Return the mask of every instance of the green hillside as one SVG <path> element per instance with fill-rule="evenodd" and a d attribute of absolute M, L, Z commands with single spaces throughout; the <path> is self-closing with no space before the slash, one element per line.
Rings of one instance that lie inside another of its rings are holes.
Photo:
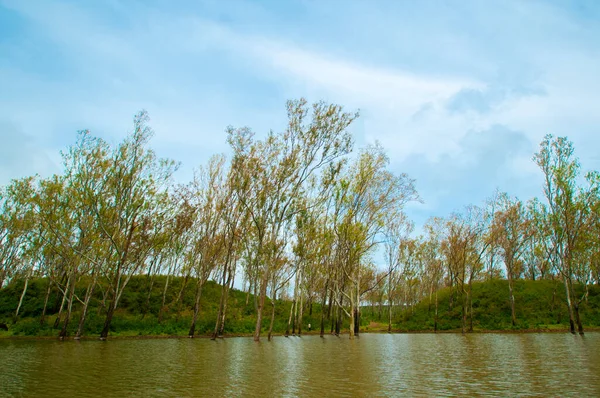
<path fill-rule="evenodd" d="M 155 278 L 148 301 L 149 281 L 145 276 L 136 276 L 131 279 L 124 292 L 110 328 L 112 336 L 187 336 L 190 327 L 195 289 L 195 281 L 189 281 L 184 290 L 182 303 L 178 306 L 174 304 L 184 281 L 183 277 L 170 277 L 166 298 L 167 308 L 163 313 L 162 322 L 158 322 L 166 276 L 159 276 Z M 62 297 L 56 290 L 50 296 L 45 323 L 41 324 L 40 318 L 48 285 L 48 279 L 30 279 L 18 321 L 14 323 L 13 315 L 18 303 L 23 287 L 24 281 L 18 281 L 0 290 L 0 321 L 8 324 L 9 332 L 0 331 L 0 336 L 22 335 L 29 336 L 57 336 L 60 328 L 53 328 Z M 226 314 L 225 335 L 253 334 L 256 320 L 253 294 L 248 297 L 243 291 L 231 289 Z M 195 334 L 207 337 L 214 330 L 221 291 L 221 286 L 210 280 L 203 286 L 200 312 Z M 91 303 L 84 335 L 88 337 L 97 337 L 102 329 L 104 318 L 100 289 L 96 289 L 96 293 Z M 277 299 L 274 332 L 279 333 L 285 332 L 291 303 Z M 316 312 L 313 307 L 313 316 L 309 315 L 308 309 L 304 318 L 305 328 L 307 324 L 317 325 L 320 320 L 320 306 Z M 77 302 L 69 327 L 69 335 L 73 335 L 76 331 L 80 314 Z M 272 304 L 268 299 L 264 309 L 263 330 L 267 332 L 269 327 Z M 80 283 L 76 291 L 80 297 L 84 296 L 85 283 Z"/>
<path fill-rule="evenodd" d="M 538 281 L 524 280 L 515 281 L 515 296 L 517 325 L 512 327 L 508 285 L 507 280 L 492 280 L 492 281 L 473 283 L 473 331 L 500 330 L 535 330 L 566 329 L 570 325 L 564 287 L 561 281 L 543 280 Z M 428 297 L 412 308 L 404 311 L 400 311 L 393 325 L 398 330 L 424 331 L 434 329 L 434 319 L 435 297 L 431 303 Z M 438 291 L 438 330 L 460 330 L 462 321 L 462 296 L 455 292 L 453 309 L 450 309 L 450 289 L 446 288 Z M 580 312 L 584 327 L 600 327 L 600 286 L 588 286 L 589 291 L 587 299 L 582 302 Z"/>
<path fill-rule="evenodd" d="M 536 281 L 516 281 L 515 290 L 517 325 L 512 327 L 507 283 L 504 279 L 485 282 L 473 283 L 473 331 L 536 330 L 564 330 L 568 328 L 568 315 L 564 295 L 564 288 L 561 282 L 548 280 Z M 178 306 L 174 304 L 185 279 L 178 277 L 170 279 L 166 297 L 167 308 L 158 322 L 166 276 L 155 277 L 151 291 L 149 279 L 144 276 L 132 277 L 124 293 L 111 326 L 111 336 L 187 336 L 190 325 L 195 286 L 193 282 L 188 282 L 183 292 L 183 302 Z M 0 337 L 21 336 L 57 336 L 59 331 L 54 325 L 62 296 L 56 290 L 50 295 L 46 319 L 42 324 L 40 320 L 48 284 L 48 279 L 35 279 L 30 281 L 18 321 L 14 323 L 13 315 L 22 291 L 24 281 L 16 281 L 0 291 L 0 321 L 8 324 L 9 332 L 0 330 Z M 225 335 L 250 335 L 254 332 L 255 319 L 254 296 L 234 289 L 230 292 L 225 329 Z M 393 308 L 393 331 L 434 331 L 435 298 L 431 301 L 427 298 L 411 308 Z M 208 281 L 203 288 L 200 315 L 197 325 L 197 335 L 209 336 L 214 329 L 221 288 L 216 282 Z M 438 291 L 438 331 L 461 331 L 461 295 L 455 291 L 453 306 L 450 310 L 450 288 Z M 580 310 L 584 326 L 594 328 L 600 327 L 600 286 L 589 286 L 588 298 L 582 304 Z M 363 306 L 361 312 L 361 331 L 387 331 L 387 308 Z M 104 320 L 101 292 L 99 288 L 92 302 L 85 330 L 85 337 L 93 338 L 99 336 Z M 291 303 L 277 299 L 274 333 L 281 334 L 285 331 Z M 313 332 L 319 329 L 321 314 L 320 305 L 314 303 L 311 315 L 307 304 L 304 309 L 303 332 L 307 333 L 307 325 L 311 323 Z M 71 337 L 75 332 L 79 318 L 79 304 L 75 303 L 69 330 Z M 264 313 L 263 328 L 266 335 L 270 321 L 271 303 L 267 302 Z M 83 297 L 85 284 L 81 283 L 77 292 Z M 325 322 L 326 334 L 331 330 L 331 320 Z M 343 331 L 347 331 L 348 321 L 343 324 Z"/>

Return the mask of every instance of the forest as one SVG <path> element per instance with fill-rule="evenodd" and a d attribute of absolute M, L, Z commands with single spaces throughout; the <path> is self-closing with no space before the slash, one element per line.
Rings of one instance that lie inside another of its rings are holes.
<path fill-rule="evenodd" d="M 599 295 L 600 273 L 600 175 L 596 171 L 584 173 L 568 138 L 546 135 L 532 159 L 541 169 L 540 196 L 524 201 L 498 190 L 482 204 L 471 205 L 443 217 L 433 217 L 417 232 L 405 209 L 408 202 L 420 201 L 415 182 L 409 175 L 391 172 L 385 149 L 376 144 L 355 150 L 351 127 L 360 114 L 346 111 L 340 105 L 298 99 L 286 102 L 287 124 L 281 133 L 270 132 L 259 140 L 250 128 L 226 128 L 230 156 L 215 155 L 195 171 L 192 181 L 176 184 L 177 161 L 159 158 L 151 147 L 152 131 L 146 111 L 135 115 L 131 132 L 115 146 L 85 130 L 78 133 L 76 142 L 62 153 L 63 172 L 47 178 L 33 176 L 13 180 L 0 191 L 0 320 L 12 329 L 18 326 L 28 303 L 35 299 L 40 308 L 32 313 L 37 324 L 47 327 L 51 317 L 56 337 L 79 339 L 91 330 L 98 330 L 101 340 L 113 333 L 122 305 L 157 324 L 171 319 L 184 326 L 190 338 L 209 330 L 213 339 L 228 333 L 227 323 L 241 319 L 241 312 L 252 319 L 254 341 L 266 334 L 269 340 L 275 331 L 301 334 L 308 318 L 319 334 L 347 332 L 352 339 L 360 332 L 363 318 L 383 320 L 390 332 L 410 314 L 427 314 L 433 332 L 440 330 L 440 318 L 451 313 L 461 333 L 474 332 L 482 292 L 492 285 L 509 307 L 511 326 L 518 326 L 527 291 L 533 296 L 551 293 L 552 307 L 559 297 L 570 333 L 582 333 L 598 316 L 598 308 L 588 304 Z M 210 294 L 210 320 L 202 311 Z M 87 326 L 101 318 L 98 329 Z"/>

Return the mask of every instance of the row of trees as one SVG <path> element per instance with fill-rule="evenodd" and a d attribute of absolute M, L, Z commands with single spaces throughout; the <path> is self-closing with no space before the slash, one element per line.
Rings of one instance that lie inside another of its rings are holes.
<path fill-rule="evenodd" d="M 555 138 L 548 134 L 541 143 L 539 151 L 533 158 L 542 171 L 544 178 L 544 199 L 533 198 L 525 203 L 503 192 L 497 192 L 481 206 L 470 206 L 445 218 L 433 218 L 428 221 L 421 236 L 411 237 L 412 224 L 401 219 L 389 223 L 386 232 L 385 251 L 388 268 L 379 277 L 387 276 L 387 284 L 380 285 L 369 294 L 368 301 L 381 305 L 385 300 L 389 305 L 389 330 L 392 326 L 392 307 L 406 308 L 425 298 L 434 303 L 434 327 L 437 331 L 438 308 L 437 291 L 442 287 L 451 287 L 449 307 L 460 306 L 463 332 L 473 330 L 473 316 L 472 287 L 474 282 L 504 277 L 508 282 L 507 297 L 510 303 L 512 325 L 517 323 L 514 289 L 515 279 L 559 279 L 564 285 L 571 332 L 583 334 L 583 324 L 579 306 L 587 299 L 590 284 L 600 284 L 600 216 L 599 173 L 591 172 L 582 177 L 578 160 L 574 154 L 573 144 L 563 137 Z"/>
<path fill-rule="evenodd" d="M 60 337 L 65 338 L 75 306 L 79 315 L 76 339 L 83 333 L 88 308 L 96 289 L 100 289 L 105 320 L 101 338 L 107 337 L 115 311 L 131 277 L 137 274 L 166 275 L 162 305 L 164 310 L 169 278 L 175 275 L 183 276 L 185 282 L 174 305 L 182 305 L 182 291 L 188 283 L 195 284 L 195 296 L 189 335 L 194 336 L 204 283 L 211 277 L 223 286 L 213 337 L 222 333 L 226 316 L 228 293 L 239 274 L 248 292 L 254 293 L 256 316 L 255 341 L 260 338 L 267 297 L 271 297 L 271 335 L 277 297 L 295 285 L 294 303 L 288 324 L 301 329 L 302 299 L 328 301 L 328 312 L 335 315 L 337 333 L 345 313 L 357 326 L 365 272 L 370 267 L 369 254 L 373 252 L 384 225 L 384 218 L 399 213 L 406 202 L 418 198 L 413 183 L 406 175 L 397 176 L 387 170 L 388 160 L 380 146 L 370 146 L 350 160 L 353 142 L 347 129 L 359 114 L 344 112 L 342 107 L 321 102 L 310 106 L 303 100 L 287 102 L 288 125 L 281 134 L 270 133 L 259 141 L 249 128 L 227 129 L 227 138 L 232 150 L 231 160 L 219 154 L 198 170 L 189 184 L 174 184 L 172 177 L 178 166 L 174 161 L 158 158 L 148 145 L 152 134 L 145 111 L 135 116 L 133 132 L 119 145 L 113 146 L 85 131 L 81 132 L 76 143 L 63 153 L 64 169 L 62 174 L 43 179 L 36 176 L 12 181 L 2 192 L 0 223 L 0 288 L 20 277 L 26 281 L 14 316 L 16 322 L 30 278 L 43 277 L 49 280 L 41 323 L 46 316 L 48 297 L 57 290 L 63 296 L 56 322 L 62 324 Z M 87 284 L 84 295 L 76 293 L 75 284 Z"/>
<path fill-rule="evenodd" d="M 85 131 L 81 132 L 76 143 L 63 153 L 64 173 L 44 179 L 36 176 L 13 181 L 2 191 L 0 219 L 0 288 L 18 279 L 26 281 L 14 317 L 16 322 L 31 277 L 49 279 L 41 321 L 45 322 L 48 299 L 54 291 L 62 297 L 56 320 L 62 338 L 66 337 L 73 313 L 79 314 L 76 338 L 82 336 L 89 305 L 100 289 L 102 313 L 106 316 L 101 336 L 105 340 L 120 299 L 133 275 L 146 274 L 150 281 L 149 297 L 156 276 L 165 274 L 159 322 L 168 306 L 184 307 L 183 292 L 186 286 L 195 286 L 189 337 L 194 337 L 204 285 L 211 277 L 222 286 L 213 337 L 222 335 L 226 318 L 229 293 L 238 277 L 246 290 L 254 295 L 256 322 L 254 339 L 259 341 L 265 318 L 269 317 L 268 338 L 272 335 L 277 298 L 289 297 L 292 302 L 286 333 L 302 332 L 303 311 L 319 302 L 321 310 L 320 332 L 339 333 L 343 321 L 349 319 L 351 339 L 359 330 L 361 305 L 373 300 L 388 303 L 388 329 L 392 329 L 392 308 L 407 308 L 427 296 L 435 299 L 437 325 L 437 290 L 448 285 L 452 290 L 449 306 L 461 305 L 464 332 L 473 328 L 471 289 L 474 280 L 507 276 L 514 323 L 516 314 L 512 283 L 516 278 L 561 278 L 566 290 L 572 331 L 584 332 L 578 307 L 586 295 L 588 283 L 599 282 L 598 253 L 599 209 L 597 173 L 588 174 L 585 185 L 580 186 L 579 165 L 567 139 L 546 137 L 534 159 L 544 171 L 546 204 L 536 199 L 526 203 L 499 193 L 483 207 L 469 206 L 464 212 L 428 221 L 424 236 L 412 237 L 413 226 L 402 210 L 407 202 L 420 199 L 409 176 L 388 171 L 388 159 L 380 145 L 370 146 L 351 156 L 353 141 L 348 129 L 359 114 L 345 112 L 341 106 L 297 100 L 287 102 L 288 124 L 281 134 L 270 133 L 258 140 L 249 128 L 227 128 L 227 138 L 232 153 L 229 159 L 222 155 L 213 156 L 187 184 L 175 184 L 172 177 L 178 166 L 177 162 L 158 158 L 148 145 L 152 134 L 145 111 L 135 116 L 133 133 L 115 147 Z M 181 275 L 184 284 L 172 304 L 166 300 L 170 278 Z M 374 266 L 373 258 L 385 251 L 386 267 Z M 75 285 L 87 285 L 83 294 L 76 291 Z"/>

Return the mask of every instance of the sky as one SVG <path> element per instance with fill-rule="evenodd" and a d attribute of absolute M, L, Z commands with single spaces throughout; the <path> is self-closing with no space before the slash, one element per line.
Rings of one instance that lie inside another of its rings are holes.
<path fill-rule="evenodd" d="M 0 184 L 35 173 L 45 176 L 61 172 L 60 152 L 75 142 L 78 130 L 86 129 L 112 143 L 118 143 L 132 128 L 133 115 L 144 108 L 148 111 L 155 134 L 151 144 L 159 155 L 183 162 L 175 178 L 184 183 L 213 153 L 228 153 L 225 128 L 248 126 L 260 134 L 285 129 L 285 101 L 302 97 L 341 104 L 349 111 L 360 110 L 361 117 L 350 127 L 359 148 L 379 141 L 388 152 L 391 170 L 414 178 L 423 203 L 410 203 L 406 210 L 419 228 L 430 216 L 445 216 L 470 204 L 480 204 L 498 188 L 524 200 L 542 195 L 542 175 L 531 159 L 545 134 L 570 137 L 584 170 L 600 169 L 600 1 L 475 1 L 342 0 L 188 1 L 72 1 L 0 0 Z"/>

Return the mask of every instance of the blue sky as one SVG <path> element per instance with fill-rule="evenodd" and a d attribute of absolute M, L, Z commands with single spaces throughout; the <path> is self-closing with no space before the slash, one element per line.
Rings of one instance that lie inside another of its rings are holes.
<path fill-rule="evenodd" d="M 160 155 L 184 162 L 176 178 L 182 182 L 213 153 L 226 152 L 225 126 L 251 126 L 258 133 L 285 128 L 285 99 L 304 97 L 343 104 L 349 110 L 360 109 L 361 117 L 352 128 L 358 147 L 379 140 L 388 151 L 392 169 L 415 178 L 424 203 L 409 205 L 408 212 L 419 226 L 431 215 L 443 216 L 470 203 L 479 204 L 498 187 L 525 200 L 541 193 L 542 178 L 531 158 L 544 134 L 567 135 L 574 143 L 584 169 L 600 169 L 600 135 L 600 1 L 340 1 L 141 1 L 111 0 L 100 2 L 66 1 L 0 0 L 0 185 L 14 178 L 37 173 L 45 175 L 60 171 L 60 150 L 74 142 L 77 130 L 87 129 L 111 142 L 118 142 L 131 128 L 132 116 L 141 109 L 148 110 L 156 133 L 152 145 Z"/>

